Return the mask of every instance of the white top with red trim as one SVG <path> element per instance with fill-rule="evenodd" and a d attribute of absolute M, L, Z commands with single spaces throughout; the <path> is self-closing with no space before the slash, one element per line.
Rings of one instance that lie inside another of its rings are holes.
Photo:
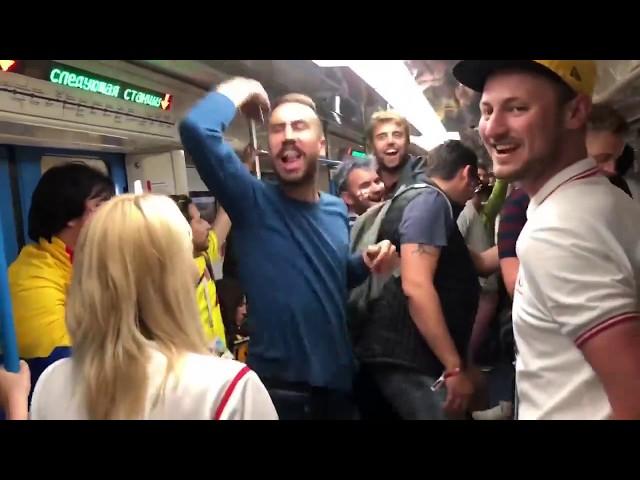
<path fill-rule="evenodd" d="M 187 353 L 181 360 L 176 370 L 168 378 L 163 397 L 158 398 L 161 383 L 164 378 L 166 366 L 166 357 L 156 350 L 152 350 L 149 372 L 149 387 L 143 419 L 158 420 L 249 420 L 254 419 L 277 420 L 277 413 L 266 389 L 256 374 L 242 363 L 209 355 Z M 45 370 L 37 382 L 32 399 L 30 414 L 31 419 L 57 419 L 68 420 L 88 418 L 77 378 L 74 374 L 72 359 L 68 358 L 54 363 Z"/>
<path fill-rule="evenodd" d="M 532 198 L 527 212 L 528 220 L 517 242 L 517 252 L 520 262 L 512 312 L 515 338 L 518 351 L 516 370 L 519 401 L 518 419 L 606 419 L 612 411 L 602 384 L 582 354 L 580 347 L 602 331 L 638 315 L 640 290 L 640 205 L 600 175 L 593 160 L 585 159 L 574 164 L 557 174 Z"/>

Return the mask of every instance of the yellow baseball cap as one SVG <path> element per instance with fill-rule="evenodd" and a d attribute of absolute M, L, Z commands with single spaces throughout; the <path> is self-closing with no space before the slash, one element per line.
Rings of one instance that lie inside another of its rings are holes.
<path fill-rule="evenodd" d="M 592 97 L 597 77 L 597 70 L 595 61 L 591 60 L 462 60 L 453 67 L 453 75 L 459 82 L 477 92 L 481 92 L 488 77 L 497 71 L 512 68 L 520 68 L 548 75 L 552 75 L 566 84 L 577 93 L 583 94 Z"/>

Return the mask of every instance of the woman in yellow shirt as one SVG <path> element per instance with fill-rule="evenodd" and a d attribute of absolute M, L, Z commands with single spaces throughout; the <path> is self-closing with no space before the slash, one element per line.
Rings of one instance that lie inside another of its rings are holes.
<path fill-rule="evenodd" d="M 219 355 L 229 355 L 224 326 L 221 315 L 212 266 L 212 262 L 219 260 L 219 245 L 224 243 L 231 226 L 230 218 L 220 206 L 212 227 L 201 215 L 197 207 L 187 195 L 173 195 L 171 196 L 191 226 L 195 260 L 198 268 L 199 277 L 196 292 L 202 326 L 209 350 Z"/>

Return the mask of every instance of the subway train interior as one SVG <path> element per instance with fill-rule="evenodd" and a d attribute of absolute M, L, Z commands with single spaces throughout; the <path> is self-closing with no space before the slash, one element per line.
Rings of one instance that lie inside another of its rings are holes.
<path fill-rule="evenodd" d="M 214 85 L 230 77 L 239 75 L 260 80 L 272 99 L 287 92 L 307 93 L 317 104 L 327 137 L 327 153 L 321 166 L 320 187 L 329 192 L 331 174 L 345 151 L 366 152 L 365 129 L 367 120 L 375 111 L 392 107 L 402 112 L 414 128 L 410 150 L 420 155 L 449 138 L 458 138 L 459 129 L 476 125 L 480 113 L 473 93 L 461 92 L 451 74 L 452 61 L 428 60 L 395 61 L 209 60 L 66 61 L 3 60 L 0 76 L 0 201 L 6 263 L 11 263 L 25 242 L 26 217 L 32 192 L 42 172 L 52 165 L 71 160 L 83 161 L 110 173 L 119 193 L 132 191 L 135 180 L 142 180 L 144 189 L 159 193 L 193 193 L 206 197 L 206 189 L 180 144 L 176 124 L 189 108 Z M 640 140 L 640 60 L 605 60 L 598 62 L 598 80 L 594 102 L 609 102 L 624 114 L 631 126 L 628 141 L 637 153 Z M 238 152 L 251 142 L 251 127 L 245 118 L 238 115 L 224 135 Z M 105 79 L 120 87 L 117 93 L 106 94 L 69 80 L 71 75 L 96 80 Z M 268 179 L 270 168 L 265 129 L 258 125 L 256 135 L 262 169 Z M 138 98 L 135 87 L 158 98 L 158 104 L 149 104 Z"/>
<path fill-rule="evenodd" d="M 215 195 L 209 192 L 180 140 L 177 126 L 192 106 L 216 85 L 232 77 L 240 76 L 259 80 L 271 99 L 290 92 L 304 93 L 315 101 L 326 139 L 326 146 L 319 163 L 318 187 L 321 191 L 335 193 L 336 187 L 331 178 L 345 157 L 366 157 L 370 152 L 366 134 L 367 123 L 374 112 L 393 108 L 407 119 L 411 127 L 409 153 L 428 157 L 429 151 L 449 139 L 459 139 L 463 130 L 477 127 L 480 118 L 479 95 L 456 81 L 452 73 L 454 60 L 42 60 L 0 60 L 0 220 L 3 248 L 0 252 L 6 266 L 14 262 L 22 248 L 29 243 L 28 216 L 33 192 L 43 173 L 53 166 L 69 162 L 83 162 L 108 175 L 114 183 L 116 195 L 143 191 L 167 195 L 189 195 L 211 224 L 215 219 Z M 637 157 L 640 146 L 640 60 L 598 60 L 594 104 L 605 103 L 615 107 L 625 118 L 630 126 L 626 140 L 635 152 L 634 173 L 640 173 Z M 240 156 L 249 144 L 257 148 L 256 163 L 263 181 L 274 181 L 266 127 L 238 114 L 223 135 Z M 216 279 L 223 277 L 220 261 L 213 265 Z M 495 389 L 510 389 L 511 383 L 496 383 Z"/>

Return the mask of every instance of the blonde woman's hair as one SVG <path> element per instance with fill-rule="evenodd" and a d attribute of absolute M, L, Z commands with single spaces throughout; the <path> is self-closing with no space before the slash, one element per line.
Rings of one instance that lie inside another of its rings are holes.
<path fill-rule="evenodd" d="M 89 419 L 138 419 L 144 414 L 149 384 L 147 371 L 151 346 L 166 356 L 168 362 L 162 392 L 168 376 L 176 367 L 181 355 L 187 352 L 206 353 L 206 345 L 200 324 L 196 301 L 197 270 L 192 257 L 191 228 L 175 204 L 169 197 L 147 194 L 117 196 L 101 207 L 80 233 L 75 252 L 73 274 L 66 307 L 66 320 L 73 347 L 73 367 L 80 379 L 79 386 L 83 391 Z"/>

